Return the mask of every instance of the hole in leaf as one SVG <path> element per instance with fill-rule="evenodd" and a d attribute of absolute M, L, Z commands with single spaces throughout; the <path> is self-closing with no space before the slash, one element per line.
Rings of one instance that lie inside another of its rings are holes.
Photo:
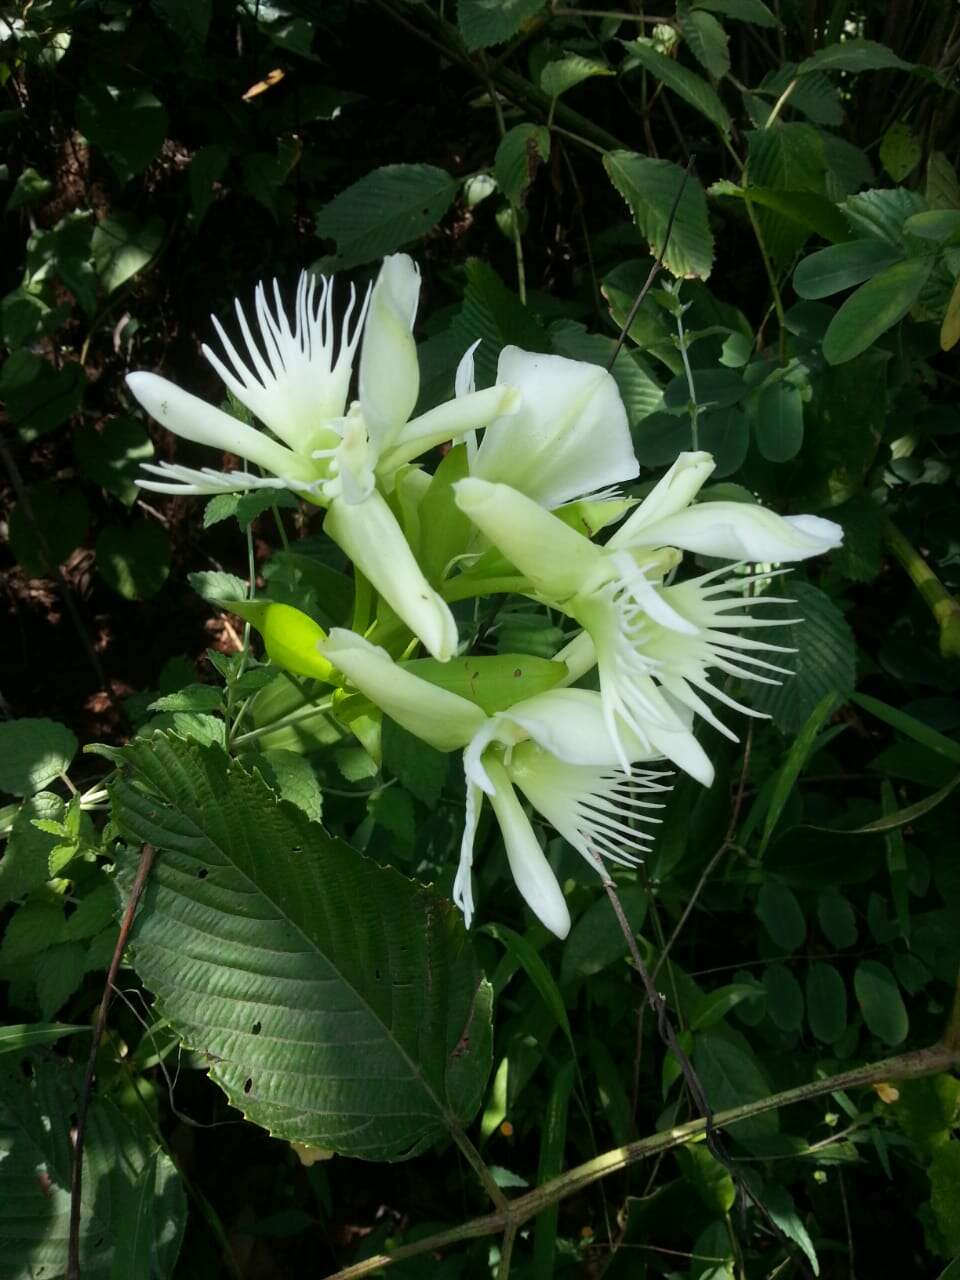
<path fill-rule="evenodd" d="M 379 981 L 381 978 L 381 971 L 379 968 L 375 968 L 374 975 L 376 980 Z"/>
<path fill-rule="evenodd" d="M 251 1035 L 259 1035 L 261 1031 L 261 1023 L 258 1019 L 253 1025 L 251 1029 Z"/>
<path fill-rule="evenodd" d="M 243 1090 L 245 1094 L 249 1094 L 252 1088 L 253 1083 L 252 1078 L 247 1078 L 243 1086 Z"/>
<path fill-rule="evenodd" d="M 291 846 L 291 853 L 298 854 L 302 853 L 302 846 Z"/>
<path fill-rule="evenodd" d="M 205 867 L 200 867 L 197 872 L 197 878 L 203 880 L 209 875 L 209 870 Z"/>

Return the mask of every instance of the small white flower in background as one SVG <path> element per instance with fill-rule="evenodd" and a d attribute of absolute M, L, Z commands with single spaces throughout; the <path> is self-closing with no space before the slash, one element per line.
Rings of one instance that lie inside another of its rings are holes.
<path fill-rule="evenodd" d="M 473 846 L 483 798 L 488 796 L 502 832 L 511 872 L 523 897 L 539 920 L 561 939 L 569 932 L 570 918 L 562 892 L 514 788 L 518 788 L 540 814 L 596 869 L 601 858 L 629 865 L 643 852 L 650 836 L 635 824 L 660 821 L 649 812 L 661 806 L 646 797 L 667 790 L 663 773 L 634 769 L 628 774 L 618 767 L 619 751 L 607 732 L 599 694 L 584 689 L 555 689 L 527 698 L 490 717 L 467 698 L 440 688 L 396 664 L 386 652 L 349 631 L 335 628 L 319 647 L 323 656 L 343 673 L 354 686 L 402 726 L 443 752 L 463 748 L 467 791 L 465 827 L 453 896 L 469 927 L 474 911 L 472 888 Z M 627 735 L 630 763 L 661 757 L 662 752 L 646 752 Z"/>
<path fill-rule="evenodd" d="M 602 702 L 609 734 L 620 747 L 620 767 L 630 767 L 624 736 L 629 733 L 648 751 L 665 734 L 672 735 L 673 754 L 665 747 L 664 754 L 707 786 L 713 781 L 713 765 L 691 737 L 682 733 L 681 705 L 701 715 L 732 737 L 696 691 L 704 692 L 745 713 L 757 715 L 712 684 L 707 673 L 713 667 L 748 679 L 777 683 L 767 672 L 788 673 L 757 654 L 787 652 L 780 647 L 733 634 L 739 630 L 797 621 L 751 617 L 746 611 L 758 604 L 791 602 L 765 596 L 753 598 L 744 593 L 753 578 L 735 576 L 736 566 L 677 585 L 664 585 L 684 549 L 736 561 L 777 562 L 801 560 L 839 546 L 843 532 L 837 524 L 811 515 L 785 519 L 763 508 L 728 501 L 689 506 L 715 465 L 710 454 L 683 454 L 604 547 L 595 544 L 509 486 L 472 478 L 456 485 L 457 504 L 529 581 L 542 599 L 580 622 L 585 632 L 557 657 L 568 664 L 572 680 L 598 665 Z"/>
<path fill-rule="evenodd" d="M 128 387 L 150 415 L 180 437 L 236 454 L 268 473 L 200 471 L 168 464 L 146 465 L 151 478 L 137 481 L 145 489 L 174 494 L 209 494 L 285 487 L 328 509 L 325 528 L 434 656 L 446 661 L 457 648 L 457 628 L 448 607 L 426 581 L 387 502 L 376 487 L 378 479 L 388 486 L 397 469 L 423 452 L 512 411 L 520 394 L 508 385 L 466 394 L 410 420 L 419 392 L 419 369 L 412 331 L 420 289 L 420 273 L 408 255 L 386 257 L 378 277 L 358 309 L 354 289 L 339 330 L 333 319 L 333 281 L 302 273 L 297 289 L 291 324 L 274 281 L 272 305 L 263 284 L 256 289 L 255 312 L 259 332 L 255 335 L 239 301 L 235 308 L 246 354 L 241 354 L 215 318 L 225 358 L 204 347 L 204 353 L 231 392 L 272 434 L 251 427 L 154 373 L 138 372 L 128 376 Z M 359 351 L 358 401 L 346 405 L 358 347 Z"/>

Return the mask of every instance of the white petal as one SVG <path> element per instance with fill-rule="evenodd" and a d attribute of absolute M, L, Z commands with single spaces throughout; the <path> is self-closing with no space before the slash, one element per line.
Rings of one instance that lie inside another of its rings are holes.
<path fill-rule="evenodd" d="M 454 485 L 456 504 L 522 574 L 530 579 L 536 589 L 549 599 L 560 602 L 593 584 L 597 576 L 606 572 L 603 551 L 524 494 L 507 485 L 468 477 Z"/>
<path fill-rule="evenodd" d="M 420 270 L 407 254 L 395 254 L 385 258 L 372 293 L 360 357 L 359 376 L 359 394 L 363 415 L 372 441 L 378 452 L 388 444 L 413 411 L 419 392 L 419 370 L 416 347 L 412 334 L 420 287 Z"/>
<path fill-rule="evenodd" d="M 769 509 L 751 504 L 719 501 L 703 503 L 650 525 L 641 532 L 645 544 L 668 545 L 701 554 L 729 560 L 774 563 L 801 560 L 824 553 L 840 545 L 843 538 L 842 528 L 833 522 L 816 516 L 803 516 L 784 519 Z"/>
<path fill-rule="evenodd" d="M 509 724 L 520 727 L 526 735 L 559 759 L 575 765 L 614 766 L 620 762 L 620 754 L 605 721 L 601 695 L 594 690 L 556 688 L 519 702 L 495 718 L 499 725 Z M 632 759 L 651 758 L 632 737 L 628 743 Z M 509 735 L 502 733 L 497 735 L 500 741 L 510 741 Z"/>
<path fill-rule="evenodd" d="M 630 517 L 616 532 L 607 545 L 612 549 L 629 546 L 664 545 L 663 539 L 650 540 L 645 535 L 649 527 L 666 518 L 675 515 L 689 506 L 715 467 L 713 456 L 705 452 L 686 452 L 680 454 L 674 463 Z"/>
<path fill-rule="evenodd" d="M 160 493 L 187 495 L 210 495 L 270 488 L 283 489 L 287 487 L 284 480 L 273 477 L 259 477 L 243 471 L 222 472 L 206 468 L 197 470 L 169 463 L 141 464 L 143 470 L 160 477 L 159 481 L 137 477 L 134 482 L 139 488 Z"/>
<path fill-rule="evenodd" d="M 547 929 L 563 940 L 568 934 L 571 921 L 563 894 L 555 875 L 544 854 L 503 767 L 497 760 L 486 763 L 488 771 L 495 784 L 495 791 L 491 799 L 503 837 L 511 872 L 518 889 L 532 911 Z"/>
<path fill-rule="evenodd" d="M 514 418 L 492 422 L 483 436 L 473 474 L 488 481 L 509 483 L 548 508 L 637 476 L 640 470 L 632 446 L 625 409 L 615 379 L 600 366 L 555 355 L 528 353 L 510 345 L 501 352 L 496 383 L 516 387 L 523 393 L 522 407 Z"/>
<path fill-rule="evenodd" d="M 354 686 L 400 725 L 442 752 L 464 748 L 486 721 L 485 714 L 472 702 L 426 681 L 396 664 L 386 651 L 353 632 L 340 628 L 333 628 L 325 642 L 318 646 L 323 656 L 343 673 Z"/>
<path fill-rule="evenodd" d="M 465 823 L 461 844 L 460 858 L 452 892 L 453 902 L 463 911 L 465 927 L 470 928 L 474 912 L 474 902 L 472 886 L 472 876 L 473 854 L 477 824 L 479 819 L 483 795 L 482 791 L 468 780 L 466 790 Z"/>
<path fill-rule="evenodd" d="M 381 473 L 389 472 L 436 446 L 475 430 L 499 415 L 511 414 L 519 403 L 519 395 L 514 389 L 507 387 L 492 387 L 479 392 L 474 391 L 440 405 L 410 421 L 400 431 L 391 447 L 384 451 L 379 468 Z"/>
<path fill-rule="evenodd" d="M 315 479 L 315 470 L 311 464 L 257 430 L 243 423 L 158 375 L 146 372 L 134 372 L 126 377 L 127 386 L 145 410 L 160 424 L 182 438 L 236 454 L 276 474 L 307 480 Z"/>
<path fill-rule="evenodd" d="M 476 391 L 474 354 L 483 339 L 477 339 L 466 351 L 458 364 L 454 381 L 455 397 L 460 398 Z"/>

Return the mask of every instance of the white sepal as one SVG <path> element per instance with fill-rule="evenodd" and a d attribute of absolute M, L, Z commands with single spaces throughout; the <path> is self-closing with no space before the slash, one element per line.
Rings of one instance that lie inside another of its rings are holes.
<path fill-rule="evenodd" d="M 666 541 L 655 536 L 652 541 L 647 535 L 647 530 L 661 521 L 682 511 L 688 507 L 715 468 L 714 456 L 705 452 L 685 452 L 680 454 L 674 463 L 630 516 L 611 538 L 607 545 L 611 549 L 633 546 L 653 546 L 666 545 Z"/>
<path fill-rule="evenodd" d="M 381 452 L 412 413 L 419 393 L 419 369 L 416 347 L 412 332 L 420 292 L 420 271 L 407 254 L 395 254 L 385 258 L 371 296 L 359 363 L 359 397 L 365 423 L 375 450 Z"/>
<path fill-rule="evenodd" d="M 843 538 L 842 527 L 827 519 L 812 515 L 783 518 L 767 508 L 747 503 L 718 501 L 705 502 L 646 526 L 640 533 L 641 545 L 668 545 L 699 554 L 727 560 L 772 563 L 798 561 L 827 552 L 841 545 Z"/>

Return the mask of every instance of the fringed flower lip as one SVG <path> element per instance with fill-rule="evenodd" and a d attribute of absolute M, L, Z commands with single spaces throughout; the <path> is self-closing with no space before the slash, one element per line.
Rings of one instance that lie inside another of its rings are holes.
<path fill-rule="evenodd" d="M 743 563 L 798 561 L 831 549 L 842 542 L 841 527 L 816 515 L 785 518 L 755 505 L 720 501 L 690 505 L 714 467 L 711 455 L 700 453 L 681 456 L 603 547 L 598 545 L 511 487 L 470 477 L 456 485 L 456 503 L 529 582 L 531 594 L 575 619 L 585 630 L 558 657 L 569 664 L 574 681 L 596 664 L 607 729 L 619 750 L 619 766 L 627 772 L 631 765 L 625 737 L 628 733 L 648 751 L 658 750 L 707 786 L 713 781 L 713 765 L 685 727 L 680 707 L 697 714 L 729 736 L 734 736 L 699 694 L 704 693 L 748 715 L 758 715 L 709 681 L 711 669 L 766 683 L 789 671 L 757 655 L 790 652 L 778 645 L 737 635 L 738 631 L 797 622 L 795 618 L 764 619 L 750 616 L 749 610 L 759 603 L 788 604 L 792 601 L 744 594 L 751 580 L 735 577 L 736 564 L 677 585 L 667 583 L 684 550 Z"/>
<path fill-rule="evenodd" d="M 467 795 L 465 826 L 453 895 L 469 926 L 474 912 L 472 872 L 476 828 L 484 798 L 489 800 L 502 832 L 511 873 L 525 901 L 545 926 L 561 938 L 569 932 L 570 918 L 561 889 L 515 789 L 597 869 L 597 857 L 629 866 L 641 856 L 651 837 L 645 827 L 657 822 L 655 795 L 667 789 L 662 772 L 636 771 L 626 774 L 618 766 L 618 751 L 606 728 L 600 695 L 589 690 L 561 688 L 527 697 L 491 717 L 466 698 L 430 683 L 395 663 L 388 654 L 352 632 L 335 628 L 319 648 L 324 657 L 342 672 L 357 689 L 409 731 L 443 751 L 463 748 Z M 631 764 L 649 760 L 652 756 L 632 741 Z"/>

